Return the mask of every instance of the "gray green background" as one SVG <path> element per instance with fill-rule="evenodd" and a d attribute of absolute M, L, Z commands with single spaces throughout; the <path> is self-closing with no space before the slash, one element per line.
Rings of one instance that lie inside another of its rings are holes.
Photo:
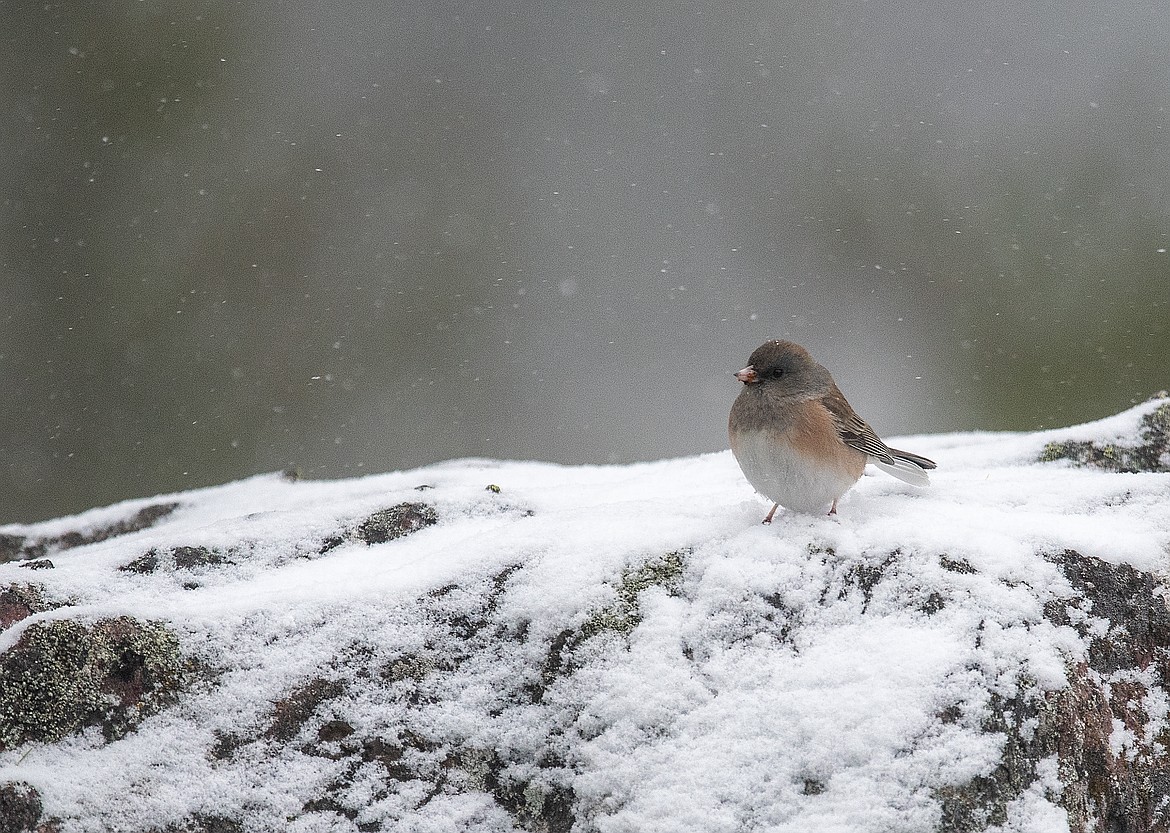
<path fill-rule="evenodd" d="M 724 449 L 726 413 L 739 385 L 730 375 L 766 337 L 802 341 L 830 369 L 856 408 L 882 433 L 1050 427 L 1111 414 L 1169 384 L 1170 14 L 1159 3 L 950 2 L 344 2 L 0 2 L 0 148 L 0 522 L 50 517 L 119 499 L 199 486 L 295 465 L 311 478 L 358 475 L 468 455 L 607 464 Z"/>

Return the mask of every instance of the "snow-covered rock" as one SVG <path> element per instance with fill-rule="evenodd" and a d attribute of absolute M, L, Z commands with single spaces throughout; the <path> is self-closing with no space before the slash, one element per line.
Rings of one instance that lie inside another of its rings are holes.
<path fill-rule="evenodd" d="M 1163 582 L 1170 556 L 1170 402 L 1158 398 L 1097 424 L 1030 434 L 954 434 L 896 441 L 939 462 L 932 489 L 919 491 L 882 475 L 863 478 L 830 519 L 780 513 L 770 528 L 759 523 L 767 506 L 750 491 L 729 453 L 627 466 L 585 467 L 470 460 L 347 481 L 305 482 L 277 475 L 121 505 L 0 531 L 0 830 L 81 831 L 631 831 L 1148 831 L 1170 824 L 1170 616 Z"/>

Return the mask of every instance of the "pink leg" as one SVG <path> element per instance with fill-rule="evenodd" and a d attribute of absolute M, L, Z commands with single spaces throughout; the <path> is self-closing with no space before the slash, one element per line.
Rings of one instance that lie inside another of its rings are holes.
<path fill-rule="evenodd" d="M 779 504 L 775 503 L 765 518 L 762 523 L 765 524 L 771 524 L 773 516 Z"/>
<path fill-rule="evenodd" d="M 837 514 L 837 503 L 836 498 L 832 504 L 828 516 L 832 516 Z"/>

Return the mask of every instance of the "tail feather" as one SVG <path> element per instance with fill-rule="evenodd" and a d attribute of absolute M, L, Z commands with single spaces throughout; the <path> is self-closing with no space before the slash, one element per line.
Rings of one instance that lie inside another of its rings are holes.
<path fill-rule="evenodd" d="M 892 462 L 880 460 L 869 456 L 869 461 L 885 472 L 909 484 L 920 487 L 930 486 L 930 481 L 926 470 L 936 468 L 936 464 L 927 458 L 907 452 L 891 449 Z"/>
<path fill-rule="evenodd" d="M 921 469 L 934 469 L 937 467 L 935 462 L 922 456 L 896 449 L 890 449 L 891 454 L 896 457 L 914 464 Z"/>

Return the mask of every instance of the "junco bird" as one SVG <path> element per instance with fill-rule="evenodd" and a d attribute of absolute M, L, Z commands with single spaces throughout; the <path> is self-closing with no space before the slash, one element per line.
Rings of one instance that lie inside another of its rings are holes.
<path fill-rule="evenodd" d="M 732 406 L 729 418 L 730 447 L 751 486 L 775 503 L 763 522 L 768 525 L 779 505 L 802 512 L 835 514 L 838 499 L 860 478 L 867 462 L 914 486 L 930 485 L 926 470 L 937 468 L 928 458 L 888 447 L 846 401 L 827 369 L 816 362 L 804 348 L 790 341 L 776 340 L 765 343 L 752 353 L 748 366 L 734 374 L 745 385 Z"/>

